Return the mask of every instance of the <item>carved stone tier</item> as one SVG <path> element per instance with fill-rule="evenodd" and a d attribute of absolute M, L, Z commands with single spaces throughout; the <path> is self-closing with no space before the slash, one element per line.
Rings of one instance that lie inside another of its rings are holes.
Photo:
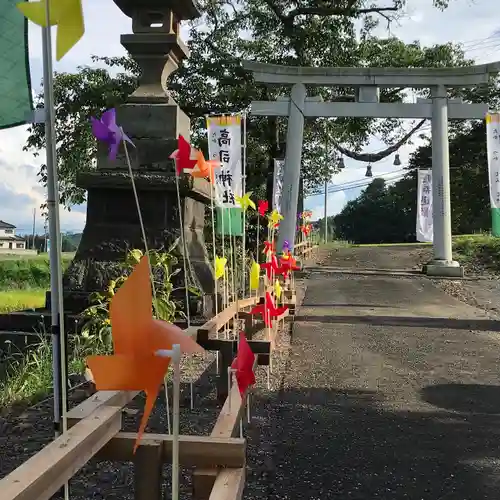
<path fill-rule="evenodd" d="M 136 248 L 144 249 L 138 214 L 135 208 L 135 201 L 128 173 L 117 171 L 101 171 L 82 175 L 78 179 L 78 184 L 88 190 L 87 221 L 78 250 L 64 277 L 65 305 L 68 311 L 79 311 L 87 305 L 89 294 L 94 291 L 103 291 L 111 280 L 121 275 L 120 266 L 129 250 Z M 213 276 L 206 252 L 203 232 L 205 209 L 209 187 L 203 180 L 193 180 L 183 176 L 180 183 L 181 203 L 185 241 L 189 257 L 189 282 L 202 290 L 204 297 L 203 303 L 193 299 L 190 311 L 205 316 L 211 312 L 211 296 L 214 291 Z M 138 196 L 149 249 L 165 249 L 180 236 L 179 214 L 176 193 L 175 174 L 155 172 L 133 173 Z M 176 276 L 174 286 L 179 287 L 184 286 L 183 272 Z M 183 292 L 177 297 L 182 300 Z M 183 264 L 179 255 L 179 265 Z"/>

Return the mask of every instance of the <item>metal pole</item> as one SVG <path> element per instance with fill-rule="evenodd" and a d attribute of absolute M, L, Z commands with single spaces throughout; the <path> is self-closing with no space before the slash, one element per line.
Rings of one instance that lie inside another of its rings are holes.
<path fill-rule="evenodd" d="M 433 210 L 433 230 L 434 260 L 432 264 L 447 267 L 457 267 L 458 263 L 452 261 L 451 214 L 450 189 L 449 158 L 447 93 L 443 84 L 432 88 L 432 174 Z"/>
<path fill-rule="evenodd" d="M 61 244 L 59 214 L 59 199 L 56 150 L 54 102 L 53 89 L 52 49 L 51 38 L 51 28 L 42 28 L 43 56 L 43 69 L 46 147 L 47 183 L 47 202 L 49 229 L 49 238 L 51 242 L 49 257 L 50 261 L 51 303 L 51 328 L 53 352 L 54 402 L 54 428 L 57 437 L 61 432 L 61 417 L 65 412 L 66 402 L 63 397 L 65 393 L 63 386 L 66 371 L 63 301 L 62 289 Z M 50 19 L 49 10 L 50 2 L 45 2 L 47 19 Z"/>
<path fill-rule="evenodd" d="M 292 88 L 290 100 L 289 117 L 287 131 L 287 135 L 285 165 L 283 179 L 283 186 L 281 206 L 284 218 L 281 222 L 279 232 L 277 248 L 283 248 L 284 241 L 288 240 L 290 244 L 292 253 L 295 242 L 295 236 L 300 175 L 303 139 L 304 123 L 304 118 L 303 111 L 307 92 L 305 85 L 301 83 L 297 83 Z"/>
<path fill-rule="evenodd" d="M 328 196 L 328 180 L 325 181 L 324 200 L 324 240 L 325 244 L 327 243 L 328 239 L 328 225 L 327 216 L 328 210 L 327 212 Z"/>
<path fill-rule="evenodd" d="M 33 211 L 33 220 L 32 239 L 32 248 L 34 251 L 35 247 L 35 240 L 36 222 L 36 208 L 34 208 Z"/>

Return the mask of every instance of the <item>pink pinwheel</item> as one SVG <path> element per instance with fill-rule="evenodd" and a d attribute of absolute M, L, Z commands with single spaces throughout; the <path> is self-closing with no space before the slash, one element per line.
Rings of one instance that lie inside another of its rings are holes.
<path fill-rule="evenodd" d="M 108 110 L 102 114 L 101 119 L 97 119 L 91 116 L 92 129 L 93 135 L 99 140 L 105 142 L 109 145 L 109 158 L 112 162 L 116 159 L 119 147 L 122 141 L 126 141 L 135 147 L 135 146 L 131 140 L 116 123 L 116 110 L 113 108 Z"/>

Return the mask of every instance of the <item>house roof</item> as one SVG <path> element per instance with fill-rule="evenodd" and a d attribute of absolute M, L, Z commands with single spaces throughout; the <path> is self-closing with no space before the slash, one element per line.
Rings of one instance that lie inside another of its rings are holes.
<path fill-rule="evenodd" d="M 17 227 L 13 225 L 2 220 L 0 220 L 0 229 L 14 229 Z"/>
<path fill-rule="evenodd" d="M 0 236 L 0 242 L 7 241 L 25 241 L 25 238 L 19 236 L 11 235 L 4 235 Z"/>

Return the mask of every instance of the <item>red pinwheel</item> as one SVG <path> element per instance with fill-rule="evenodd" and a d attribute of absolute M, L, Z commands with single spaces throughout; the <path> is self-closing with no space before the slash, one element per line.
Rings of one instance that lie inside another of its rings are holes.
<path fill-rule="evenodd" d="M 265 323 L 266 327 L 272 327 L 272 318 L 276 318 L 285 312 L 288 308 L 288 306 L 283 306 L 276 308 L 274 304 L 273 300 L 269 292 L 267 292 L 265 298 L 265 302 L 253 307 L 249 314 L 261 314 Z"/>
<path fill-rule="evenodd" d="M 260 215 L 260 216 L 264 217 L 265 216 L 268 209 L 269 204 L 267 200 L 259 200 L 258 203 L 258 211 Z"/>
<path fill-rule="evenodd" d="M 199 160 L 195 159 L 191 159 L 191 146 L 182 135 L 179 135 L 178 140 L 178 149 L 173 152 L 170 156 L 171 159 L 175 159 L 176 168 L 176 172 L 178 176 L 185 170 L 192 170 Z"/>
<path fill-rule="evenodd" d="M 255 356 L 251 349 L 243 332 L 240 332 L 240 339 L 239 339 L 237 355 L 230 367 L 236 370 L 235 375 L 241 397 L 243 397 L 249 386 L 254 385 L 256 381 L 255 375 L 253 371 L 253 367 L 255 359 Z"/>
<path fill-rule="evenodd" d="M 267 254 L 271 253 L 271 254 L 275 252 L 275 244 L 268 241 L 265 241 L 264 244 L 264 248 L 263 253 L 267 255 Z"/>
<path fill-rule="evenodd" d="M 272 254 L 270 262 L 262 263 L 260 265 L 261 269 L 265 269 L 266 271 L 266 275 L 268 279 L 272 279 L 272 274 L 278 270 L 279 270 L 278 263 L 277 259 L 275 254 Z"/>
<path fill-rule="evenodd" d="M 305 235 L 303 236 L 308 236 L 311 230 L 311 225 L 309 224 L 305 224 L 307 225 L 302 225 L 300 228 L 301 232 Z"/>
<path fill-rule="evenodd" d="M 268 279 L 272 279 L 272 273 L 274 269 L 273 268 L 273 263 L 271 262 L 267 262 L 265 263 L 261 263 L 259 264 L 261 269 L 263 269 L 266 271 L 266 275 Z"/>
<path fill-rule="evenodd" d="M 299 271 L 301 267 L 297 266 L 296 260 L 292 257 L 294 256 L 289 255 L 288 257 L 281 257 L 280 260 L 281 265 L 279 269 L 279 270 L 276 271 L 276 274 L 280 274 L 284 276 L 285 277 L 292 271 Z"/>

